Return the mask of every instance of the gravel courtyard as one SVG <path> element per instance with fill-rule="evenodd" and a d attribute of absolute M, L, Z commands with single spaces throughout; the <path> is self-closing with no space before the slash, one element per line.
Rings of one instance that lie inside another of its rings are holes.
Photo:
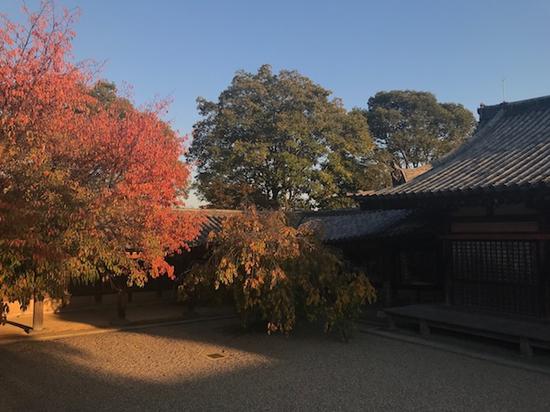
<path fill-rule="evenodd" d="M 521 411 L 550 410 L 550 376 L 513 368 L 385 338 L 359 333 L 348 345 L 329 339 L 319 333 L 301 332 L 289 338 L 240 332 L 233 320 L 226 320 L 76 337 L 53 341 L 20 343 L 0 346 L 0 411 L 127 410 L 350 410 L 444 410 Z M 222 358 L 211 359 L 207 354 L 222 353 Z"/>

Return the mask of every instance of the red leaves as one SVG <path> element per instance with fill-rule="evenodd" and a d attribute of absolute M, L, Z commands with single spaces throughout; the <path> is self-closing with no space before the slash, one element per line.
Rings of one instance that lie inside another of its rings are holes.
<path fill-rule="evenodd" d="M 173 275 L 173 270 L 164 259 L 165 254 L 186 249 L 198 233 L 198 226 L 186 215 L 177 214 L 176 207 L 182 205 L 178 197 L 188 184 L 189 167 L 180 161 L 183 154 L 183 138 L 173 131 L 159 116 L 166 109 L 164 101 L 143 112 L 116 95 L 108 103 L 92 95 L 89 81 L 92 77 L 85 67 L 71 63 L 69 54 L 74 33 L 71 29 L 75 16 L 66 11 L 61 16 L 55 15 L 51 3 L 46 2 L 38 13 L 28 13 L 29 23 L 25 26 L 15 24 L 4 19 L 0 32 L 0 194 L 0 266 L 12 269 L 0 275 L 0 282 L 16 284 L 19 278 L 27 276 L 31 279 L 52 277 L 62 283 L 65 276 L 97 277 L 99 272 L 134 277 L 137 284 L 145 281 L 148 270 L 152 276 Z M 127 250 L 138 251 L 139 258 L 132 257 Z"/>
<path fill-rule="evenodd" d="M 154 258 L 152 263 L 152 267 L 151 274 L 154 279 L 162 275 L 167 275 L 170 279 L 174 279 L 174 268 L 165 261 L 163 256 L 159 256 Z"/>

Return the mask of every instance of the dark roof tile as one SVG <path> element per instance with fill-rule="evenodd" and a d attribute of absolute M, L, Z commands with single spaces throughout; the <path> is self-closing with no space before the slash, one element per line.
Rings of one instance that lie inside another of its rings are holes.
<path fill-rule="evenodd" d="M 395 200 L 399 198 L 411 198 L 450 194 L 540 188 L 550 189 L 550 96 L 540 98 L 489 106 L 482 106 L 479 111 L 480 115 L 480 123 L 474 136 L 459 148 L 434 164 L 431 170 L 404 184 L 391 188 L 381 190 L 374 193 L 356 197 L 367 207 L 370 200 L 378 207 L 386 200 Z"/>
<path fill-rule="evenodd" d="M 412 210 L 378 210 L 368 211 L 357 209 L 341 209 L 339 210 L 312 212 L 303 215 L 299 225 L 313 225 L 314 229 L 318 230 L 323 240 L 327 242 L 335 242 L 360 238 L 372 237 L 382 235 L 403 221 L 412 214 Z"/>
<path fill-rule="evenodd" d="M 199 235 L 193 240 L 193 246 L 201 245 L 206 243 L 210 232 L 215 231 L 220 231 L 224 220 L 228 218 L 242 213 L 240 210 L 218 209 L 181 209 L 182 213 L 190 213 L 202 217 Z"/>

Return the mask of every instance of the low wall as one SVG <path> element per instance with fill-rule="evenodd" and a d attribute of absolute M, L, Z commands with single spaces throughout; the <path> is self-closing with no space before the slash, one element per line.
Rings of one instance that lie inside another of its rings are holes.
<path fill-rule="evenodd" d="M 52 313 L 62 311 L 68 311 L 75 310 L 103 305 L 116 305 L 117 301 L 117 293 L 101 294 L 101 300 L 97 301 L 95 295 L 73 296 L 68 296 L 64 305 L 63 299 L 54 299 L 47 297 L 44 300 L 44 313 Z M 170 290 L 164 290 L 160 296 L 158 291 L 131 291 L 131 296 L 129 301 L 132 303 L 142 303 L 151 302 L 157 300 L 175 300 L 175 292 Z M 8 318 L 12 318 L 34 313 L 32 300 L 26 310 L 21 310 L 20 306 L 18 302 L 9 303 L 8 306 L 9 307 Z"/>
<path fill-rule="evenodd" d="M 27 310 L 22 310 L 20 306 L 19 302 L 8 303 L 9 312 L 8 313 L 8 318 L 16 316 L 19 316 L 27 314 L 32 314 L 33 312 L 34 303 L 32 300 L 26 309 Z M 44 313 L 52 313 L 60 309 L 62 305 L 62 299 L 57 299 L 45 298 L 44 303 Z"/>

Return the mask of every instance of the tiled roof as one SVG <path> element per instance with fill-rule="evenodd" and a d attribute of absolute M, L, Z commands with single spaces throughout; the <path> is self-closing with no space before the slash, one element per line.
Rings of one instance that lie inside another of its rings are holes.
<path fill-rule="evenodd" d="M 412 210 L 403 209 L 385 210 L 364 210 L 356 209 L 340 209 L 325 211 L 316 211 L 291 214 L 291 224 L 296 227 L 303 225 L 311 225 L 321 236 L 323 241 L 330 242 L 336 242 L 361 238 L 390 237 L 404 235 L 421 230 L 425 225 L 424 220 L 415 218 Z M 219 231 L 225 219 L 239 214 L 243 211 L 235 210 L 213 209 L 182 209 L 182 213 L 192 213 L 203 217 L 200 233 L 193 242 L 194 246 L 205 244 L 211 231 Z"/>
<path fill-rule="evenodd" d="M 401 174 L 402 172 L 403 178 L 405 183 L 409 182 L 428 171 L 432 168 L 432 164 L 427 164 L 414 168 L 404 168 L 400 169 Z"/>
<path fill-rule="evenodd" d="M 318 230 L 323 240 L 327 242 L 335 242 L 360 238 L 374 237 L 388 233 L 411 215 L 412 210 L 391 210 L 367 211 L 359 209 L 342 209 L 337 210 L 314 212 L 310 212 L 303 215 L 299 221 L 299 225 L 313 225 L 314 229 Z"/>
<path fill-rule="evenodd" d="M 238 210 L 220 209 L 181 209 L 182 213 L 191 213 L 203 217 L 199 234 L 192 243 L 195 245 L 205 244 L 207 240 L 208 236 L 211 231 L 217 231 L 221 230 L 222 223 L 227 218 L 242 213 Z"/>
<path fill-rule="evenodd" d="M 392 182 L 393 187 L 406 183 L 412 180 L 431 169 L 431 164 L 427 164 L 414 168 L 396 168 L 391 172 Z M 361 194 L 366 194 L 364 193 L 358 193 Z"/>
<path fill-rule="evenodd" d="M 433 165 L 432 169 L 413 180 L 398 186 L 381 190 L 374 193 L 356 196 L 363 206 L 377 208 L 393 201 L 393 206 L 400 207 L 396 200 L 413 199 L 417 201 L 421 199 L 454 195 L 505 192 L 517 190 L 550 190 L 550 96 L 491 106 L 482 106 L 478 111 L 480 115 L 480 121 L 475 135 L 459 148 Z"/>

